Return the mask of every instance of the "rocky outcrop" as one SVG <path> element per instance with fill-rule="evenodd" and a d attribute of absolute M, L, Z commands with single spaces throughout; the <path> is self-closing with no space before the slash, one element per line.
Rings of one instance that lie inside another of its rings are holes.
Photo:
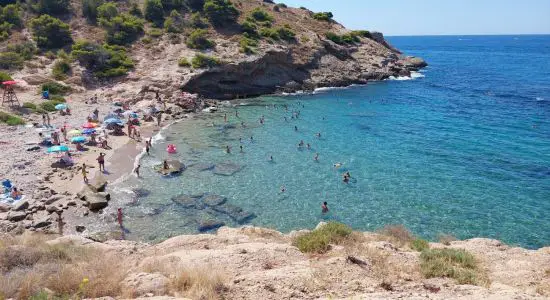
<path fill-rule="evenodd" d="M 362 38 L 361 43 L 350 45 L 339 45 L 327 39 L 321 39 L 311 47 L 289 46 L 285 47 L 279 46 L 270 48 L 262 53 L 241 61 L 230 63 L 195 74 L 180 87 L 185 91 L 196 93 L 208 98 L 221 99 L 230 99 L 256 96 L 280 92 L 294 92 L 300 90 L 312 90 L 319 87 L 340 86 L 345 86 L 353 84 L 365 84 L 370 80 L 379 80 L 394 76 L 410 76 L 410 71 L 416 71 L 428 65 L 425 61 L 417 57 L 406 57 L 386 42 L 381 33 L 373 33 L 371 38 Z"/>

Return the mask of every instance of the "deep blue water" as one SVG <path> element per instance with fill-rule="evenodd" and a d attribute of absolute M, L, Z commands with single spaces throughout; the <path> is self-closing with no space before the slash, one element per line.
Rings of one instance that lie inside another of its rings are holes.
<path fill-rule="evenodd" d="M 389 41 L 406 54 L 423 57 L 430 65 L 415 80 L 390 80 L 357 87 L 324 91 L 309 95 L 269 97 L 243 102 L 247 106 L 227 107 L 220 112 L 176 124 L 164 131 L 151 156 L 141 160 L 143 179 L 130 178 L 115 186 L 116 198 L 127 204 L 133 196 L 123 192 L 139 186 L 151 190 L 151 194 L 125 207 L 129 238 L 157 240 L 177 234 L 197 232 L 197 220 L 216 219 L 234 226 L 239 225 L 227 216 L 208 209 L 186 209 L 170 200 L 173 195 L 210 193 L 228 197 L 226 202 L 258 215 L 249 223 L 285 231 L 314 227 L 320 220 L 333 219 L 346 223 L 359 230 L 374 230 L 386 224 L 403 224 L 420 237 L 436 240 L 439 234 L 451 234 L 460 238 L 489 237 L 532 248 L 550 244 L 550 36 L 446 36 L 442 37 L 390 37 Z M 171 156 L 193 165 L 179 177 L 168 179 L 159 177 L 151 168 L 167 156 L 165 149 L 170 142 L 178 146 L 178 154 Z M 231 176 L 216 175 L 211 170 L 201 171 L 198 165 L 228 163 L 243 166 L 242 170 Z M 323 216 L 320 211 L 321 201 L 329 201 L 330 214 Z M 344 171 L 351 171 L 352 183 L 344 184 L 341 176 Z M 311 144 L 312 150 L 297 148 L 300 139 Z M 300 110 L 299 120 L 291 119 L 291 110 Z M 244 153 L 239 153 L 239 138 L 243 139 Z M 226 145 L 233 147 L 231 155 L 223 152 Z M 265 116 L 265 125 L 257 122 L 261 115 Z M 265 104 L 276 104 L 278 109 L 266 108 Z M 230 118 L 227 124 L 222 118 L 226 112 Z M 319 153 L 319 162 L 313 161 L 314 153 Z M 335 162 L 344 164 L 338 169 L 334 168 Z M 281 107 L 285 104 L 289 106 L 288 113 Z M 246 122 L 247 128 L 240 127 L 241 121 Z M 321 140 L 313 135 L 321 131 Z M 241 118 L 234 117 L 237 108 Z M 287 190 L 280 194 L 282 184 Z M 272 154 L 275 162 L 267 161 Z"/>

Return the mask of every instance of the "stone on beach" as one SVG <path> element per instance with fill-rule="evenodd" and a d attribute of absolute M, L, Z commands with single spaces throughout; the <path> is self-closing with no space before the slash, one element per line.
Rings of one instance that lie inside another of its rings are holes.
<path fill-rule="evenodd" d="M 13 205 L 12 210 L 15 211 L 22 211 L 28 208 L 29 206 L 29 202 L 26 200 L 19 200 Z"/>
<path fill-rule="evenodd" d="M 88 208 L 93 211 L 96 211 L 104 208 L 107 207 L 109 199 L 110 199 L 110 194 L 105 194 L 99 193 L 95 194 L 89 193 L 91 194 L 86 195 L 86 200 L 88 204 Z"/>
<path fill-rule="evenodd" d="M 24 220 L 26 217 L 26 212 L 22 211 L 10 211 L 7 216 L 7 220 L 14 222 L 16 222 Z"/>
<path fill-rule="evenodd" d="M 101 192 L 105 191 L 105 190 L 107 183 L 106 179 L 104 177 L 100 176 L 99 176 L 95 178 L 94 178 L 91 183 L 88 184 L 89 188 L 93 191 L 97 193 L 97 192 Z"/>

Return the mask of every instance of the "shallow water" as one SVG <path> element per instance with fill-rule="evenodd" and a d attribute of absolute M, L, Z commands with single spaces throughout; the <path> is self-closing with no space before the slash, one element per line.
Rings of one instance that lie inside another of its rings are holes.
<path fill-rule="evenodd" d="M 158 240 L 182 233 L 195 233 L 200 220 L 218 220 L 234 227 L 240 223 L 230 215 L 203 204 L 197 209 L 170 200 L 177 195 L 201 195 L 205 193 L 226 197 L 228 203 L 256 215 L 242 223 L 274 228 L 284 231 L 313 227 L 321 220 L 331 219 L 340 221 L 362 230 L 373 230 L 387 224 L 403 224 L 422 237 L 433 239 L 443 233 L 463 238 L 478 236 L 497 238 L 506 242 L 534 248 L 550 244 L 550 90 L 550 36 L 521 36 L 519 40 L 512 37 L 424 37 L 392 38 L 390 42 L 407 53 L 424 57 L 431 65 L 417 79 L 376 82 L 366 86 L 327 90 L 311 95 L 268 97 L 244 102 L 239 106 L 178 123 L 164 130 L 151 155 L 142 158 L 142 179 L 131 178 L 111 186 L 117 202 L 123 203 L 130 239 Z M 165 158 L 178 159 L 190 166 L 179 177 L 165 178 L 158 176 L 152 168 Z M 151 192 L 138 197 L 128 191 L 138 186 Z M 177 145 L 178 154 L 168 155 L 165 150 L 169 143 Z M 322 201 L 328 201 L 330 213 L 324 217 L 320 211 Z M 351 172 L 352 183 L 342 183 L 342 172 Z M 312 145 L 310 150 L 296 146 L 301 140 Z M 292 111 L 300 111 L 299 119 L 291 119 Z M 232 154 L 225 153 L 226 144 L 232 146 Z M 259 124 L 260 115 L 265 115 L 265 125 Z M 226 112 L 229 120 L 225 124 L 223 116 Z M 334 163 L 341 163 L 342 167 L 335 169 Z M 319 152 L 319 162 L 312 159 Z M 321 131 L 321 139 L 314 135 Z M 284 184 L 286 192 L 279 192 Z"/>

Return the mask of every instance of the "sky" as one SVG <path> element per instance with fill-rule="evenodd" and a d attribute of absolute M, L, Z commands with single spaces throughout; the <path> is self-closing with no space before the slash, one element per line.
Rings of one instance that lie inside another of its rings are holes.
<path fill-rule="evenodd" d="M 298 7 L 303 6 L 315 12 L 324 11 L 331 11 L 334 15 L 334 19 L 350 29 L 364 29 L 374 31 L 379 31 L 387 35 L 464 35 L 487 34 L 550 34 L 550 0 L 422 0 L 307 0 L 277 0 L 274 2 L 283 2 L 289 6 Z"/>

